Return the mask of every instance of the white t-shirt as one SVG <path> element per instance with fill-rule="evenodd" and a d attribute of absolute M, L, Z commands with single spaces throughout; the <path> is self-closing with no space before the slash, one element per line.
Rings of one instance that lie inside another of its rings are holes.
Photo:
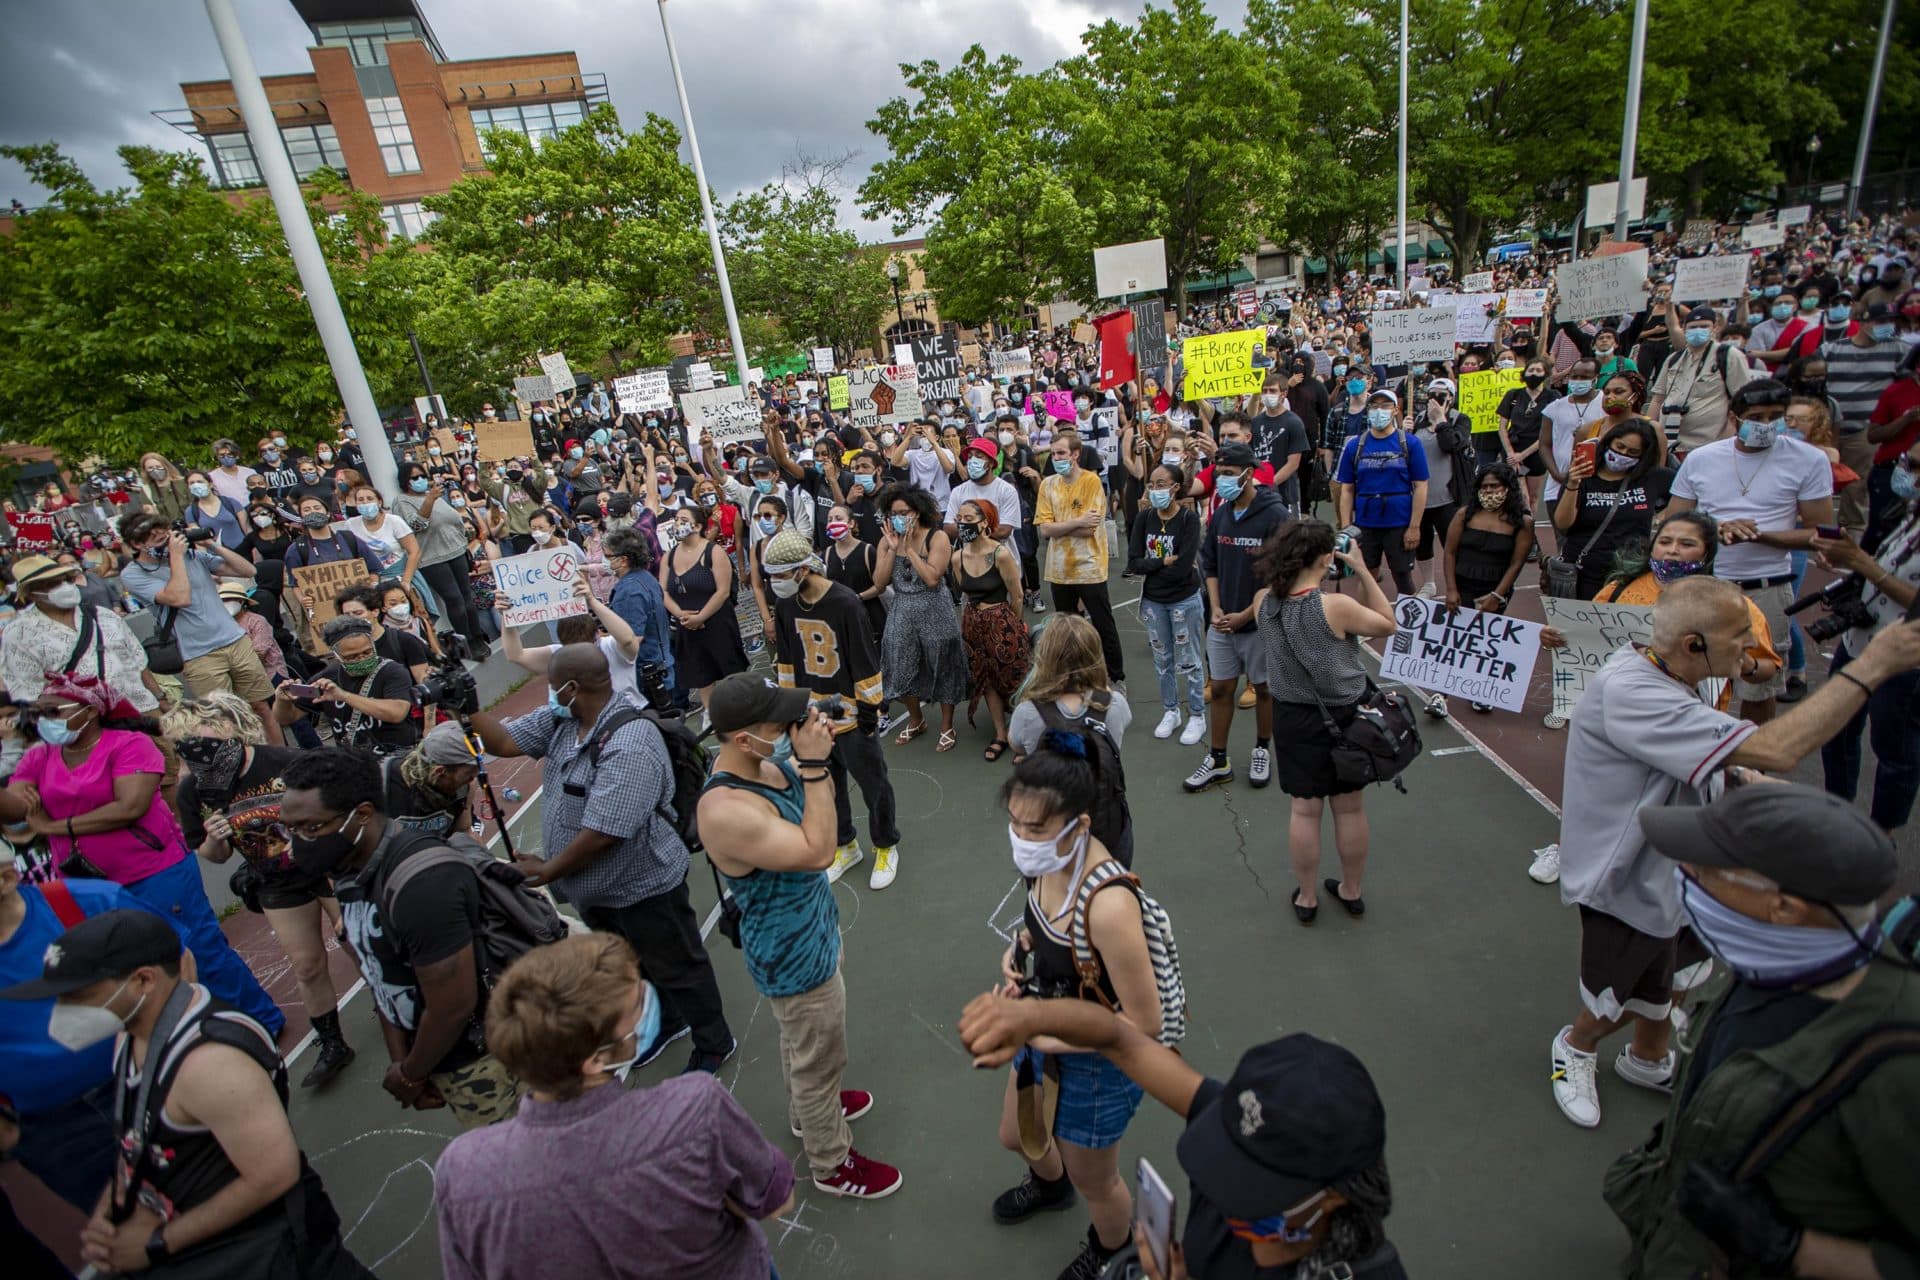
<path fill-rule="evenodd" d="M 1552 457 L 1558 470 L 1564 474 L 1571 466 L 1573 446 L 1577 435 L 1603 421 L 1605 417 L 1601 396 L 1597 393 L 1584 405 L 1566 396 L 1556 399 L 1542 411 L 1542 417 L 1549 425 L 1548 432 Z M 1555 501 L 1562 486 L 1550 476 L 1546 480 L 1543 502 L 1548 505 Z"/>
<path fill-rule="evenodd" d="M 611 636 L 598 636 L 595 643 L 607 659 L 613 696 L 616 702 L 623 691 L 631 695 L 639 706 L 645 708 L 650 704 L 637 684 L 637 663 L 624 655 Z M 532 646 L 526 652 L 544 652 L 550 656 L 562 645 Z"/>
<path fill-rule="evenodd" d="M 383 511 L 380 523 L 375 531 L 370 531 L 365 521 L 356 514 L 345 521 L 345 527 L 373 553 L 383 572 L 397 577 L 405 555 L 402 539 L 412 533 L 407 524 L 391 512 Z"/>
<path fill-rule="evenodd" d="M 1725 785 L 1719 772 L 1734 749 L 1758 727 L 1720 711 L 1655 666 L 1640 650 L 1628 645 L 1613 653 L 1589 682 L 1572 714 L 1568 740 L 1560 842 L 1562 903 L 1586 905 L 1655 937 L 1674 937 L 1683 919 L 1672 876 L 1675 863 L 1648 846 L 1638 818 L 1645 806 L 1709 804 Z"/>
<path fill-rule="evenodd" d="M 941 453 L 932 447 L 922 448 L 909 447 L 905 454 L 906 464 L 912 484 L 931 493 L 937 503 L 944 505 L 951 490 L 951 481 L 948 471 L 940 462 Z"/>
<path fill-rule="evenodd" d="M 1723 522 L 1733 519 L 1751 519 L 1761 532 L 1783 532 L 1799 528 L 1798 503 L 1833 496 L 1831 465 L 1823 452 L 1801 441 L 1782 435 L 1766 451 L 1740 452 L 1732 438 L 1715 441 L 1688 452 L 1674 481 L 1672 495 L 1694 500 L 1698 508 Z M 1752 580 L 1791 573 L 1790 552 L 1755 541 L 1724 545 L 1716 556 L 1715 576 L 1735 580 Z"/>
<path fill-rule="evenodd" d="M 1875 558 L 1894 578 L 1920 588 L 1920 512 L 1916 512 L 1885 537 Z M 1843 638 L 1848 654 L 1857 657 L 1862 653 L 1874 634 L 1882 627 L 1897 622 L 1903 617 L 1905 610 L 1876 586 L 1869 584 L 1863 588 L 1861 602 L 1874 619 L 1873 626 L 1851 628 Z"/>
<path fill-rule="evenodd" d="M 990 477 L 984 482 L 967 481 L 952 488 L 945 509 L 945 523 L 957 523 L 960 505 L 972 499 L 983 499 L 995 504 L 1002 524 L 1014 528 L 1020 527 L 1022 522 L 1018 493 L 1010 483 L 999 477 Z"/>

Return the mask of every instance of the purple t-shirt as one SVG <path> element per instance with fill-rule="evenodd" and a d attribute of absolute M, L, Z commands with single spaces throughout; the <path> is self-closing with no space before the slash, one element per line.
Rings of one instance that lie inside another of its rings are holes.
<path fill-rule="evenodd" d="M 728 1198 L 756 1221 L 781 1205 L 794 1188 L 790 1158 L 763 1138 L 752 1120 L 714 1076 L 697 1071 L 642 1090 L 606 1084 L 565 1102 L 541 1102 L 527 1096 L 515 1118 L 456 1137 L 444 1151 L 434 1171 L 444 1280 L 545 1280 L 558 1275 L 603 1279 L 696 1275 L 704 1280 L 765 1280 L 772 1267 L 763 1230 L 727 1210 Z"/>

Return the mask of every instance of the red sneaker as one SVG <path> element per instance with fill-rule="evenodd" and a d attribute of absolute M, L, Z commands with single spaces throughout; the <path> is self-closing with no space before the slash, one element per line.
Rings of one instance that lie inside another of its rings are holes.
<path fill-rule="evenodd" d="M 815 1175 L 813 1182 L 817 1189 L 828 1194 L 863 1199 L 879 1199 L 890 1195 L 899 1189 L 903 1182 L 902 1174 L 891 1166 L 869 1159 L 851 1148 L 844 1162 L 831 1178 L 823 1180 Z"/>
<path fill-rule="evenodd" d="M 859 1090 L 842 1090 L 839 1095 L 843 1118 L 848 1121 L 860 1118 L 870 1112 L 874 1103 L 873 1095 L 869 1091 Z M 803 1132 L 796 1125 L 789 1129 L 793 1137 L 800 1138 Z"/>

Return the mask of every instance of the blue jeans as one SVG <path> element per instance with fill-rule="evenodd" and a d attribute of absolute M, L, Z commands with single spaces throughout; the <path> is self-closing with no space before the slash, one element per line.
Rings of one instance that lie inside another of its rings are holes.
<path fill-rule="evenodd" d="M 186 938 L 197 965 L 199 983 L 230 1006 L 260 1022 L 276 1038 L 285 1024 L 285 1017 L 226 938 L 206 896 L 197 858 L 188 853 L 171 867 L 121 887 L 168 917 Z"/>
<path fill-rule="evenodd" d="M 115 1149 L 115 1136 L 112 1118 L 113 1086 L 108 1080 L 65 1104 L 22 1116 L 19 1140 L 13 1156 L 51 1191 L 85 1214 L 91 1215 L 111 1175 Z"/>
<path fill-rule="evenodd" d="M 1807 667 L 1805 647 L 1802 631 L 1797 621 L 1789 620 L 1790 643 L 1787 658 L 1787 672 L 1803 674 Z M 1809 553 L 1804 549 L 1791 551 L 1790 556 L 1792 568 L 1792 591 L 1796 598 L 1800 595 L 1808 563 Z"/>
<path fill-rule="evenodd" d="M 1163 708 L 1177 711 L 1179 704 L 1179 678 L 1187 676 L 1189 714 L 1197 716 L 1205 714 L 1206 704 L 1203 644 L 1206 633 L 1206 608 L 1203 596 L 1197 592 L 1187 600 L 1172 605 L 1143 599 L 1139 603 L 1140 615 L 1147 630 Z"/>
<path fill-rule="evenodd" d="M 1877 764 L 1870 815 L 1879 826 L 1890 831 L 1906 823 L 1920 788 L 1920 671 L 1906 671 L 1880 684 L 1866 704 L 1821 750 L 1825 790 L 1851 802 L 1855 798 L 1862 764 L 1861 736 L 1869 729 Z M 1838 673 L 1853 659 L 1843 643 L 1838 647 L 1830 671 Z"/>

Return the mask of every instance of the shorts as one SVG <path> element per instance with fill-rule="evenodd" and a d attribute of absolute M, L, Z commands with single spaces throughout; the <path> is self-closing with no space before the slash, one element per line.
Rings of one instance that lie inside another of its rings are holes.
<path fill-rule="evenodd" d="M 1748 591 L 1744 593 L 1760 610 L 1766 619 L 1774 646 L 1784 654 L 1789 625 L 1785 609 L 1791 603 L 1793 592 L 1790 582 Z M 1762 701 L 1776 697 L 1786 690 L 1786 676 L 1783 662 L 1781 670 L 1775 672 L 1771 679 L 1757 683 L 1736 679 L 1734 686 L 1734 697 L 1743 702 Z"/>
<path fill-rule="evenodd" d="M 1580 904 L 1581 938 L 1579 968 L 1579 984 L 1582 1003 L 1595 1017 L 1614 1021 L 1629 1013 L 1656 1022 L 1669 1017 L 1676 955 L 1676 939 L 1651 936 L 1608 914 Z"/>
<path fill-rule="evenodd" d="M 1053 1131 L 1056 1140 L 1089 1149 L 1105 1149 L 1119 1143 L 1144 1096 L 1144 1090 L 1105 1057 L 1094 1052 L 1051 1055 L 1059 1071 L 1059 1091 Z M 1043 1056 L 1030 1048 L 1022 1048 L 1020 1055 L 1031 1055 L 1036 1065 Z M 1020 1066 L 1020 1056 L 1015 1057 L 1014 1067 Z"/>
<path fill-rule="evenodd" d="M 296 871 L 279 873 L 270 872 L 261 876 L 256 891 L 256 899 L 263 910 L 294 910 L 335 895 L 326 876 L 307 876 Z"/>
<path fill-rule="evenodd" d="M 1264 685 L 1267 681 L 1265 648 L 1256 628 L 1230 633 L 1209 628 L 1206 640 L 1206 659 L 1209 678 L 1216 681 L 1236 681 L 1243 673 L 1253 685 Z"/>
<path fill-rule="evenodd" d="M 229 690 L 249 703 L 270 701 L 274 695 L 274 689 L 249 639 L 244 634 L 230 644 L 186 661 L 180 674 L 183 683 L 195 698 L 204 697 L 213 692 Z"/>
<path fill-rule="evenodd" d="M 495 1057 L 488 1055 L 459 1068 L 430 1074 L 430 1080 L 447 1103 L 450 1112 L 464 1130 L 481 1128 L 517 1114 L 524 1085 Z"/>
<path fill-rule="evenodd" d="M 1340 780 L 1332 758 L 1334 743 L 1319 705 L 1275 701 L 1272 706 L 1273 760 L 1279 786 L 1288 797 L 1303 799 L 1324 798 L 1364 790 L 1366 783 Z M 1337 727 L 1344 729 L 1354 720 L 1359 703 L 1326 708 Z"/>

